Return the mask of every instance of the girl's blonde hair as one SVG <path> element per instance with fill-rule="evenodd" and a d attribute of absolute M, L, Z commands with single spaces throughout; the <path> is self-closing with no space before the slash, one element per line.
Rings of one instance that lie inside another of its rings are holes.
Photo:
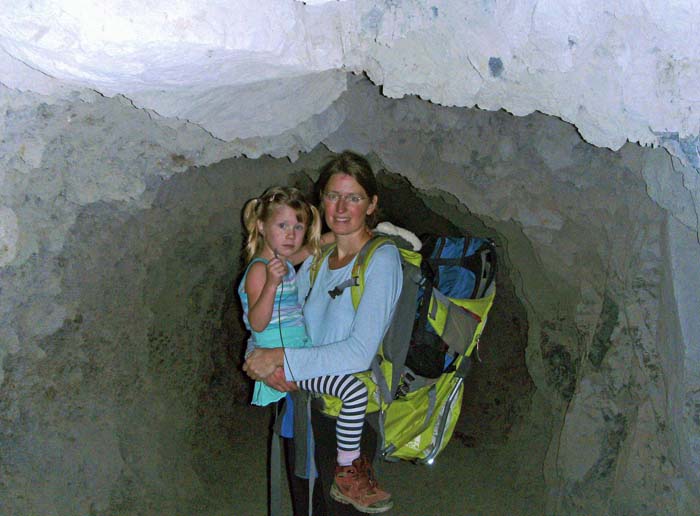
<path fill-rule="evenodd" d="M 264 240 L 258 229 L 257 221 L 266 222 L 276 206 L 285 205 L 295 210 L 298 222 L 305 223 L 307 227 L 303 242 L 307 247 L 310 253 L 319 258 L 320 254 L 321 219 L 317 208 L 308 202 L 301 191 L 293 187 L 272 187 L 265 191 L 260 197 L 249 200 L 245 205 L 243 211 L 243 221 L 247 234 L 247 242 L 245 247 L 246 255 L 246 263 L 253 259 L 262 248 L 264 244 Z"/>

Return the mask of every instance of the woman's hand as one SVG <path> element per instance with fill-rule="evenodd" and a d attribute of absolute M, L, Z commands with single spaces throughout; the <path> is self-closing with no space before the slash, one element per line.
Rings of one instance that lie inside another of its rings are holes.
<path fill-rule="evenodd" d="M 254 380 L 264 380 L 275 372 L 276 369 L 283 366 L 284 352 L 284 348 L 256 348 L 247 358 L 242 368 L 250 378 Z"/>
<path fill-rule="evenodd" d="M 298 388 L 296 382 L 291 382 L 286 380 L 284 369 L 282 367 L 278 367 L 272 374 L 263 380 L 265 384 L 279 391 L 284 392 L 296 391 Z"/>

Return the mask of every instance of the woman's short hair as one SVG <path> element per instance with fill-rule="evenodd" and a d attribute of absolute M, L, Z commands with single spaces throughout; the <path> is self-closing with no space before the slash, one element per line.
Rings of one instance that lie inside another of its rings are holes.
<path fill-rule="evenodd" d="M 327 184 L 333 175 L 340 174 L 344 174 L 353 177 L 365 191 L 371 201 L 374 196 L 378 196 L 378 188 L 376 178 L 371 166 L 366 158 L 352 151 L 346 150 L 341 153 L 333 157 L 321 167 L 319 178 L 316 183 L 316 191 L 319 201 L 321 201 Z M 371 228 L 375 227 L 378 221 L 378 209 L 375 209 L 371 214 L 367 215 L 366 220 L 367 226 Z M 320 202 L 321 211 L 323 211 L 323 203 Z"/>

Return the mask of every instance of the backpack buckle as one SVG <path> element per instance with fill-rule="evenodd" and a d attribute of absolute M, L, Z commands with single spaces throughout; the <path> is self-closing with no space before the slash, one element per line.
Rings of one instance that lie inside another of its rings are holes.
<path fill-rule="evenodd" d="M 333 300 L 338 296 L 341 295 L 344 290 L 349 287 L 359 286 L 359 280 L 358 276 L 354 276 L 343 282 L 338 285 L 331 290 L 328 291 L 328 293 Z"/>

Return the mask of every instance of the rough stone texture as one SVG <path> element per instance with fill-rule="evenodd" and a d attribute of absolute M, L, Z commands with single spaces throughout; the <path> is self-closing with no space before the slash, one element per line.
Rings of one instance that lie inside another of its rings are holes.
<path fill-rule="evenodd" d="M 366 80 L 352 79 L 348 90 L 320 115 L 280 136 L 222 142 L 197 126 L 138 109 L 124 97 L 106 98 L 88 91 L 47 96 L 2 89 L 0 160 L 0 260 L 0 357 L 3 375 L 0 386 L 0 504 L 11 514 L 101 514 L 214 513 L 217 496 L 201 443 L 221 442 L 203 408 L 232 401 L 212 398 L 212 393 L 238 389 L 234 382 L 215 386 L 238 360 L 222 317 L 235 313 L 230 291 L 238 266 L 240 210 L 244 200 L 270 184 L 284 182 L 296 171 L 315 169 L 328 152 L 320 149 L 293 162 L 272 159 L 217 161 L 242 154 L 258 155 L 266 149 L 296 155 L 314 140 L 313 126 L 326 128 L 325 144 L 334 151 L 349 147 L 369 154 L 376 164 L 408 178 L 429 209 L 463 229 L 480 219 L 484 231 L 499 236 L 503 265 L 528 316 L 527 368 L 535 386 L 525 424 L 512 432 L 518 447 L 511 470 L 524 480 L 544 471 L 547 514 L 689 514 L 696 503 L 698 442 L 696 321 L 698 264 L 697 225 L 697 171 L 671 159 L 665 152 L 627 144 L 617 153 L 585 143 L 572 125 L 538 113 L 519 119 L 505 113 L 439 107 L 414 97 L 389 100 Z"/>
<path fill-rule="evenodd" d="M 660 355 L 659 340 L 665 338 L 659 327 L 660 314 L 677 319 L 680 305 L 698 306 L 671 295 L 659 304 L 669 265 L 661 250 L 668 216 L 647 197 L 647 190 L 662 198 L 679 178 L 672 166 L 658 166 L 665 154 L 627 145 L 618 153 L 597 149 L 581 141 L 572 127 L 540 114 L 513 120 L 506 115 L 434 107 L 412 98 L 396 104 L 376 96 L 360 110 L 361 99 L 373 98 L 364 83 L 344 97 L 354 107 L 345 123 L 326 143 L 335 150 L 350 146 L 374 153 L 389 170 L 400 170 L 418 189 L 448 192 L 482 219 L 488 227 L 504 237 L 507 257 L 520 296 L 528 310 L 529 333 L 528 368 L 538 388 L 548 396 L 556 420 L 544 470 L 550 491 L 548 514 L 602 513 L 624 514 L 689 513 L 697 483 L 691 468 L 695 460 L 678 452 L 697 441 L 698 432 L 686 407 L 683 421 L 686 431 L 672 432 L 667 421 L 677 419 L 676 410 L 696 391 L 694 378 L 681 372 L 686 366 L 695 371 L 697 364 L 692 358 L 671 364 Z M 671 266 L 675 277 L 697 276 L 697 248 L 691 246 L 677 260 L 684 265 Z M 654 169 L 661 192 L 643 181 Z M 679 397 L 669 400 L 668 384 L 680 389 Z M 688 197 L 676 216 L 681 220 L 689 202 Z M 686 339 L 683 354 L 695 348 Z M 432 205 L 437 214 L 446 208 Z"/>
<path fill-rule="evenodd" d="M 5 15 L 0 25 L 3 83 L 42 92 L 66 83 L 88 86 L 108 95 L 125 94 L 139 106 L 198 123 L 220 138 L 232 139 L 249 133 L 251 122 L 260 135 L 278 134 L 319 113 L 344 91 L 337 80 L 324 83 L 317 74 L 342 68 L 366 73 L 391 98 L 413 93 L 438 104 L 507 110 L 519 116 L 538 111 L 559 117 L 574 124 L 589 143 L 617 149 L 628 140 L 650 145 L 674 140 L 682 155 L 696 157 L 700 116 L 695 85 L 699 78 L 696 21 L 700 13 L 697 3 L 688 0 L 665 4 L 636 1 L 601 4 L 592 0 L 569 2 L 526 0 L 470 2 L 383 2 L 363 0 L 341 2 L 255 1 L 193 3 L 151 2 L 146 6 L 131 2 L 58 2 L 54 0 L 6 1 L 2 5 Z M 292 82 L 304 83 L 314 95 L 279 94 Z M 274 117 L 245 117 L 255 105 L 268 107 Z M 244 103 L 230 102 L 237 94 L 258 91 Z M 27 80 L 39 72 L 47 76 L 36 81 Z"/>
<path fill-rule="evenodd" d="M 664 249 L 666 261 L 664 297 L 676 301 L 678 308 L 678 314 L 662 312 L 662 329 L 661 349 L 667 357 L 661 362 L 666 371 L 673 371 L 668 389 L 673 395 L 671 399 L 671 416 L 670 423 L 678 433 L 689 436 L 687 442 L 682 440 L 679 444 L 682 456 L 688 458 L 682 464 L 686 474 L 697 478 L 700 468 L 700 375 L 697 365 L 700 361 L 700 324 L 695 307 L 700 306 L 700 277 L 697 258 L 700 248 L 696 234 L 674 220 L 669 220 L 666 230 L 666 236 Z M 675 369 L 680 363 L 682 372 Z M 697 483 L 694 487 L 697 493 L 698 487 Z"/>
<path fill-rule="evenodd" d="M 211 501 L 198 475 L 195 443 L 212 439 L 198 424 L 210 383 L 222 369 L 236 370 L 240 357 L 221 321 L 238 265 L 240 242 L 239 216 L 243 201 L 287 177 L 276 161 L 268 172 L 260 161 L 228 162 L 199 176 L 193 164 L 241 152 L 241 144 L 223 144 L 195 126 L 153 116 L 121 98 L 109 99 L 86 92 L 66 100 L 2 90 L 1 212 L 4 224 L 0 298 L 0 505 L 4 514 L 171 514 L 181 510 L 194 514 Z M 241 400 L 246 389 L 232 382 L 227 392 Z M 189 170 L 186 181 L 172 178 Z"/>

